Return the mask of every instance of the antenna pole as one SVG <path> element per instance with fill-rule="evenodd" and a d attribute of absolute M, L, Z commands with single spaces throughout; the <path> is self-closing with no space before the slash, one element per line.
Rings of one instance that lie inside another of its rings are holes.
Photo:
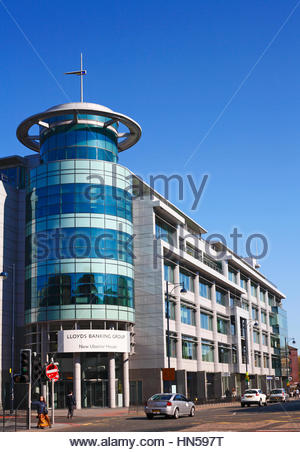
<path fill-rule="evenodd" d="M 80 96 L 81 94 L 80 98 L 82 103 L 83 101 L 83 63 L 82 52 L 81 54 L 81 69 L 80 73 L 81 72 L 80 76 L 81 80 L 81 91 Z"/>

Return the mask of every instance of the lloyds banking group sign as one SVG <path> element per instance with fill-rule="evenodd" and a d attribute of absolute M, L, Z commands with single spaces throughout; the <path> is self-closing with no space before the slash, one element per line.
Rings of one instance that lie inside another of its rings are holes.
<path fill-rule="evenodd" d="M 107 352 L 130 353 L 130 332 L 118 330 L 92 330 L 62 330 L 58 331 L 58 353 L 91 352 Z"/>

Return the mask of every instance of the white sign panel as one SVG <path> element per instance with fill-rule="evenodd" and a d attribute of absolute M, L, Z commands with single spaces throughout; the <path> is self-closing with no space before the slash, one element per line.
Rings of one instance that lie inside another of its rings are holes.
<path fill-rule="evenodd" d="M 58 353 L 91 352 L 109 352 L 130 353 L 130 332 L 117 330 L 62 330 L 58 331 Z"/>

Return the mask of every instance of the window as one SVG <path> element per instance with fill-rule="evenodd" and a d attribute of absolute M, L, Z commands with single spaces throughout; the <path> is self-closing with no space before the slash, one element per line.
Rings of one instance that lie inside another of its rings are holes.
<path fill-rule="evenodd" d="M 202 259 L 202 251 L 188 243 L 186 243 L 186 250 L 185 248 L 186 253 L 197 259 L 203 260 Z"/>
<path fill-rule="evenodd" d="M 269 294 L 268 295 L 268 303 L 270 306 L 274 306 L 275 304 L 275 300 L 273 295 Z"/>
<path fill-rule="evenodd" d="M 210 284 L 209 284 L 205 282 L 200 281 L 199 285 L 199 289 L 200 295 L 201 296 L 204 298 L 211 299 L 211 288 Z"/>
<path fill-rule="evenodd" d="M 217 320 L 217 329 L 218 333 L 224 334 L 228 334 L 228 323 L 230 323 L 226 320 L 218 317 Z"/>
<path fill-rule="evenodd" d="M 183 359 L 196 360 L 197 358 L 197 339 L 193 337 L 187 336 L 182 336 L 182 357 Z"/>
<path fill-rule="evenodd" d="M 261 322 L 265 324 L 267 323 L 267 316 L 265 311 L 261 311 Z"/>
<path fill-rule="evenodd" d="M 176 229 L 175 228 L 164 221 L 158 218 L 156 218 L 155 223 L 155 234 L 157 239 L 161 239 L 167 242 L 172 245 L 174 245 L 174 233 Z"/>
<path fill-rule="evenodd" d="M 268 334 L 266 333 L 262 333 L 262 345 L 268 346 Z"/>
<path fill-rule="evenodd" d="M 180 275 L 179 273 L 180 278 L 180 282 L 182 286 L 185 290 L 189 291 L 194 292 L 194 279 L 192 275 L 188 272 L 180 268 Z"/>
<path fill-rule="evenodd" d="M 260 335 L 258 331 L 257 330 L 253 330 L 253 339 L 254 343 L 255 343 L 259 344 L 260 340 Z"/>
<path fill-rule="evenodd" d="M 191 325 L 195 325 L 195 311 L 194 309 L 182 304 L 181 305 L 181 322 L 187 324 Z"/>
<path fill-rule="evenodd" d="M 238 363 L 237 348 L 234 344 L 232 347 L 232 364 L 236 364 Z"/>
<path fill-rule="evenodd" d="M 207 253 L 203 253 L 203 257 L 202 259 L 203 263 L 219 273 L 223 274 L 222 262 L 218 261 L 217 261 L 211 257 Z"/>
<path fill-rule="evenodd" d="M 235 336 L 236 334 L 236 321 L 235 316 L 231 316 L 230 327 L 230 332 L 232 336 Z"/>
<path fill-rule="evenodd" d="M 258 309 L 254 307 L 252 307 L 252 319 L 254 320 L 258 320 Z"/>
<path fill-rule="evenodd" d="M 243 299 L 242 298 L 241 305 L 242 309 L 249 311 L 249 305 L 247 301 Z"/>
<path fill-rule="evenodd" d="M 257 286 L 253 283 L 251 281 L 251 294 L 253 297 L 257 297 Z"/>
<path fill-rule="evenodd" d="M 221 305 L 226 306 L 226 294 L 220 290 L 218 288 L 216 291 L 216 302 Z"/>
<path fill-rule="evenodd" d="M 175 302 L 169 301 L 169 319 L 174 320 L 175 320 Z M 165 318 L 167 318 L 167 308 L 168 310 L 167 304 L 167 300 L 165 300 Z"/>
<path fill-rule="evenodd" d="M 279 350 L 280 346 L 280 339 L 276 337 L 272 336 L 271 337 L 271 347 L 274 348 L 278 348 Z"/>
<path fill-rule="evenodd" d="M 263 357 L 263 367 L 265 368 L 269 368 L 269 356 L 266 354 L 264 354 Z"/>
<path fill-rule="evenodd" d="M 219 363 L 230 363 L 230 349 L 228 345 L 219 343 L 218 346 Z"/>
<path fill-rule="evenodd" d="M 260 292 L 260 301 L 263 303 L 265 303 L 266 294 L 264 290 L 261 289 Z"/>
<path fill-rule="evenodd" d="M 232 282 L 236 284 L 237 284 L 237 272 L 233 269 L 230 267 L 228 269 L 228 279 Z"/>
<path fill-rule="evenodd" d="M 242 275 L 241 274 L 240 281 L 240 285 L 243 289 L 247 291 L 247 283 L 248 279 Z"/>
<path fill-rule="evenodd" d="M 255 351 L 254 354 L 254 363 L 255 367 L 261 367 L 261 354 L 259 352 Z"/>
<path fill-rule="evenodd" d="M 174 283 L 174 266 L 170 264 L 166 263 L 164 265 L 164 277 L 165 281 L 167 281 L 171 283 Z"/>
<path fill-rule="evenodd" d="M 212 315 L 201 312 L 200 319 L 201 317 L 201 328 L 212 331 L 213 328 L 212 323 L 212 319 L 213 319 Z"/>
<path fill-rule="evenodd" d="M 170 357 L 176 357 L 176 346 L 177 340 L 176 333 L 172 332 L 170 332 Z M 168 356 L 168 338 L 166 333 L 166 356 Z"/>
<path fill-rule="evenodd" d="M 214 362 L 214 347 L 212 343 L 208 341 L 203 341 L 201 342 L 202 354 L 202 360 L 206 362 Z"/>

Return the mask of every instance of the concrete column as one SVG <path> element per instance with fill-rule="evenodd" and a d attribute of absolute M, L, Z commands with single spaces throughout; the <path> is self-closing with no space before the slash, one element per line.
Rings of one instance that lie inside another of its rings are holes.
<path fill-rule="evenodd" d="M 213 313 L 213 331 L 214 351 L 214 372 L 218 372 L 219 370 L 218 346 L 218 342 L 217 337 L 218 334 L 217 329 L 217 316 L 216 295 L 216 288 L 215 284 L 212 284 L 211 289 L 211 297 Z"/>
<path fill-rule="evenodd" d="M 199 293 L 199 275 L 196 275 L 194 282 L 195 290 L 195 301 L 196 305 L 195 320 L 196 327 L 197 347 L 197 371 L 201 371 L 202 369 L 202 359 L 201 338 L 201 317 Z"/>
<path fill-rule="evenodd" d="M 178 287 L 174 289 L 173 294 L 174 292 L 176 296 L 175 315 L 175 326 L 177 335 L 176 350 L 176 366 L 177 370 L 181 369 L 183 368 L 182 359 L 182 349 L 181 326 L 181 315 L 180 296 L 180 292 L 181 288 L 179 285 Z M 177 264 L 174 270 L 174 283 L 175 285 L 180 283 L 179 271 L 179 267 Z"/>
<path fill-rule="evenodd" d="M 257 292 L 259 302 L 258 303 L 258 317 L 259 331 L 260 337 L 259 346 L 259 350 L 261 357 L 260 375 L 264 374 L 263 373 L 263 354 L 262 335 L 262 330 L 261 311 L 261 307 L 265 305 L 261 304 L 260 297 L 260 286 L 258 286 L 258 294 Z"/>
<path fill-rule="evenodd" d="M 269 317 L 270 309 L 271 309 L 268 302 L 268 297 L 269 295 L 267 291 L 266 292 L 266 314 L 267 318 L 266 323 L 267 321 L 267 327 L 266 329 L 268 333 L 268 347 L 269 363 L 269 367 L 268 369 L 269 375 L 272 375 L 272 358 L 271 343 L 271 339 L 270 335 L 272 330 L 272 328 L 270 325 L 270 315 Z"/>
<path fill-rule="evenodd" d="M 238 270 L 237 273 L 237 280 L 236 284 L 240 287 L 241 280 L 240 275 L 241 277 L 240 270 Z"/>
<path fill-rule="evenodd" d="M 129 407 L 130 403 L 130 395 L 129 376 L 129 354 L 124 352 L 123 357 L 123 403 L 124 407 Z"/>
<path fill-rule="evenodd" d="M 43 324 L 41 324 L 41 363 L 43 367 L 46 362 L 47 364 L 47 351 L 48 353 L 47 347 L 48 343 L 47 336 L 47 325 Z M 42 385 L 42 394 L 46 401 L 48 402 L 47 393 L 47 383 L 43 384 Z"/>
<path fill-rule="evenodd" d="M 109 359 L 109 407 L 111 408 L 115 408 L 116 404 L 115 402 L 116 398 L 115 379 L 115 357 L 114 353 L 109 353 L 108 357 Z"/>
<path fill-rule="evenodd" d="M 226 279 L 228 279 L 228 261 L 224 259 L 223 261 L 222 259 L 222 268 L 223 274 Z"/>
<path fill-rule="evenodd" d="M 80 353 L 74 353 L 73 356 L 73 391 L 75 396 L 76 402 L 76 409 L 81 409 L 81 360 Z"/>

